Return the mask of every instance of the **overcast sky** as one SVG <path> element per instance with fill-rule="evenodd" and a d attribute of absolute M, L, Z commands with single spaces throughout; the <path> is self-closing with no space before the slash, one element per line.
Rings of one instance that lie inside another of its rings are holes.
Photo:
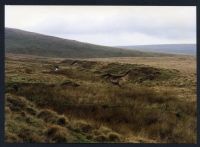
<path fill-rule="evenodd" d="M 5 6 L 5 27 L 16 28 L 39 33 L 70 39 L 97 44 L 113 46 L 128 45 L 160 44 L 167 44 L 190 43 L 196 43 L 196 7 L 188 7 L 175 6 L 171 7 L 157 6 Z"/>

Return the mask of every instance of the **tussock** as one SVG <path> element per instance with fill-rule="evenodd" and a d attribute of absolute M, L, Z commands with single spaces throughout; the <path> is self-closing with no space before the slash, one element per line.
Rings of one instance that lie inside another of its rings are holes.
<path fill-rule="evenodd" d="M 133 138 L 140 138 L 140 142 L 173 143 L 196 143 L 196 118 L 197 114 L 196 110 L 195 87 L 195 77 L 188 72 L 184 73 L 171 68 L 166 68 L 158 66 L 150 66 L 134 64 L 99 62 L 94 62 L 83 60 L 76 60 L 40 59 L 34 60 L 30 59 L 16 60 L 9 58 L 6 64 L 6 104 L 5 108 L 6 116 L 6 140 L 10 142 L 32 142 L 61 143 L 73 142 L 77 143 L 100 142 L 118 142 L 123 143 L 128 140 L 132 142 L 139 142 Z M 56 65 L 59 66 L 59 70 L 53 72 L 52 67 Z M 115 86 L 112 82 L 117 80 L 120 86 Z M 17 85 L 18 90 L 13 89 L 13 85 Z M 31 72 L 28 71 L 31 65 Z M 24 131 L 25 133 L 19 133 Z"/>
<path fill-rule="evenodd" d="M 52 125 L 54 126 L 50 126 L 46 132 L 47 136 L 49 136 L 47 137 L 53 141 L 51 142 L 58 143 L 65 143 L 72 142 L 73 138 L 69 135 L 69 131 L 65 128 L 57 125 Z"/>
<path fill-rule="evenodd" d="M 40 118 L 47 122 L 53 122 L 53 123 L 57 122 L 58 118 L 58 114 L 55 112 L 49 109 L 43 109 L 45 110 L 41 110 L 38 114 L 38 116 L 37 114 L 38 118 Z"/>

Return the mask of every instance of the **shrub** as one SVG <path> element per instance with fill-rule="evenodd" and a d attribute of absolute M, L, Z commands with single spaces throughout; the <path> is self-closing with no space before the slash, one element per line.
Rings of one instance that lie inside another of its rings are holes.
<path fill-rule="evenodd" d="M 16 134 L 8 132 L 7 130 L 5 133 L 5 142 L 8 143 L 18 143 L 22 142 L 22 138 L 21 140 Z"/>
<path fill-rule="evenodd" d="M 5 112 L 6 114 L 11 113 L 11 111 L 9 107 L 7 105 L 5 108 Z"/>
<path fill-rule="evenodd" d="M 27 107 L 26 110 L 26 112 L 32 115 L 36 115 L 37 113 L 37 112 L 34 108 L 30 107 Z"/>
<path fill-rule="evenodd" d="M 10 95 L 6 95 L 7 104 L 10 108 L 12 111 L 21 111 L 21 110 L 26 108 L 28 104 L 27 102 L 24 98 L 16 96 Z"/>
<path fill-rule="evenodd" d="M 56 123 L 58 118 L 58 114 L 55 112 L 49 109 L 43 109 L 45 110 L 41 110 L 38 114 L 38 116 L 37 114 L 38 118 L 40 118 L 44 120 L 46 122 Z"/>
<path fill-rule="evenodd" d="M 110 128 L 103 126 L 101 126 L 98 131 L 104 134 L 107 134 L 112 131 Z"/>
<path fill-rule="evenodd" d="M 26 128 L 22 128 L 18 135 L 23 141 L 23 142 L 30 143 L 39 143 L 44 142 L 44 138 L 40 136 L 38 136 L 40 135 L 34 132 L 33 131 L 33 130 Z"/>
<path fill-rule="evenodd" d="M 47 129 L 46 134 L 49 139 L 55 143 L 64 143 L 71 142 L 72 140 L 72 138 L 69 134 L 68 130 L 65 128 L 57 125 L 53 125 L 51 126 Z"/>
<path fill-rule="evenodd" d="M 57 120 L 57 124 L 62 126 L 67 125 L 69 124 L 69 120 L 64 116 L 60 116 Z"/>
<path fill-rule="evenodd" d="M 93 128 L 91 124 L 89 124 L 84 121 L 77 121 L 77 123 L 76 121 L 74 125 L 75 129 L 77 129 L 85 133 L 91 132 Z"/>
<path fill-rule="evenodd" d="M 108 140 L 107 136 L 101 134 L 101 135 L 96 136 L 93 138 L 97 141 L 102 142 L 107 142 Z"/>
<path fill-rule="evenodd" d="M 119 142 L 121 140 L 120 135 L 116 133 L 110 132 L 108 135 L 109 141 L 114 142 Z"/>

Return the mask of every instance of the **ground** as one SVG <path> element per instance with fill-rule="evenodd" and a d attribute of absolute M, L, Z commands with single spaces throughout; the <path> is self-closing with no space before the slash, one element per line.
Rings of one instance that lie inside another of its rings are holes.
<path fill-rule="evenodd" d="M 149 143 L 196 143 L 196 59 L 191 56 L 153 57 L 107 58 L 78 59 L 48 58 L 23 55 L 7 54 L 5 62 L 6 103 L 5 107 L 6 117 L 5 122 L 6 142 L 44 142 L 55 143 L 60 142 L 64 143 L 69 142 L 73 142 L 77 143 L 84 142 L 88 142 L 92 143 L 99 142 L 105 142 L 114 143 L 118 142 Z"/>

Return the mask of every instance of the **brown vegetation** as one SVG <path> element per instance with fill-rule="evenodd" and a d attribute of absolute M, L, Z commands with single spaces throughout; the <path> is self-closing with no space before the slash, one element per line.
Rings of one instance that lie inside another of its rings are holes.
<path fill-rule="evenodd" d="M 183 80 L 187 75 L 176 69 L 167 69 L 135 64 L 126 64 L 99 62 L 94 62 L 78 60 L 71 60 L 57 61 L 37 59 L 36 62 L 16 61 L 14 62 L 9 58 L 6 64 L 6 105 L 5 109 L 6 115 L 6 134 L 5 138 L 7 142 L 48 142 L 55 143 L 80 142 L 143 142 L 178 143 L 196 143 L 196 112 L 195 90 L 194 78 L 189 81 Z M 184 91 L 187 88 L 190 99 L 183 97 Z M 60 67 L 57 71 L 51 70 L 55 64 Z M 118 86 L 112 82 L 117 79 Z M 38 66 L 40 62 L 43 66 Z M 32 67 L 30 72 L 30 66 Z M 24 70 L 18 70 L 19 68 Z M 136 138 L 140 138 L 139 141 Z M 135 140 L 130 139 L 135 138 Z"/>

